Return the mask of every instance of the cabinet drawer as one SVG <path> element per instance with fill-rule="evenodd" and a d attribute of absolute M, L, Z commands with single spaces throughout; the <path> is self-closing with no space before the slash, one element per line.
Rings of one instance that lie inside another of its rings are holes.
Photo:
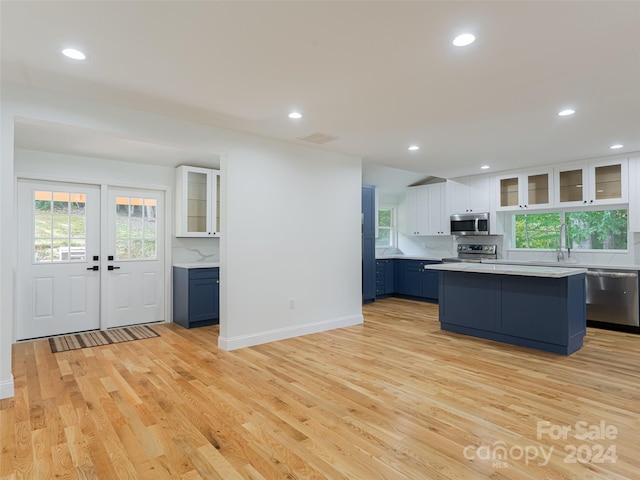
<path fill-rule="evenodd" d="M 220 277 L 219 276 L 219 268 L 198 268 L 194 269 L 189 269 L 189 280 L 195 279 L 216 278 Z"/>

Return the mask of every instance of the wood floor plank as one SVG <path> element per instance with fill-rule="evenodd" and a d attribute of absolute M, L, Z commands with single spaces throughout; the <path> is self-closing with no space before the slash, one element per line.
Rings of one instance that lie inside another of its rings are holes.
<path fill-rule="evenodd" d="M 637 479 L 640 466 L 637 445 L 640 432 L 640 336 L 588 328 L 583 348 L 569 357 L 440 331 L 437 305 L 390 298 L 363 307 L 364 324 L 229 352 L 217 350 L 219 326 L 187 330 L 175 325 L 156 325 L 161 337 L 54 354 L 44 340 L 13 345 L 14 399 L 0 401 L 0 479 L 41 478 L 242 479 L 246 480 L 297 479 L 406 479 L 601 480 Z M 616 428 L 613 438 L 575 438 L 580 423 L 595 428 L 602 424 Z M 571 430 L 567 437 L 552 437 L 547 429 L 540 433 L 538 423 Z M 615 448 L 615 456 L 599 462 L 596 457 L 598 444 Z M 570 457 L 570 447 L 581 448 L 581 457 Z"/>

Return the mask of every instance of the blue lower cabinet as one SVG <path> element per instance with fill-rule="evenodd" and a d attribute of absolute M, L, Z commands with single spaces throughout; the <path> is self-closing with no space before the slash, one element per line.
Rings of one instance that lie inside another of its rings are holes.
<path fill-rule="evenodd" d="M 396 259 L 394 273 L 394 293 L 399 296 L 403 296 L 416 299 L 437 302 L 439 294 L 439 277 L 437 271 L 429 270 L 425 270 L 424 266 L 430 264 L 437 264 L 442 263 L 437 261 Z"/>
<path fill-rule="evenodd" d="M 219 323 L 219 268 L 189 268 L 173 267 L 173 322 L 186 328 L 190 328 L 211 325 Z"/>
<path fill-rule="evenodd" d="M 371 185 L 363 185 L 362 188 L 362 256 L 362 299 L 363 303 L 369 303 L 375 300 L 376 294 L 376 274 L 375 251 L 375 187 Z"/>
<path fill-rule="evenodd" d="M 390 259 L 378 259 L 376 262 L 376 297 L 380 297 L 389 296 L 394 293 L 394 261 Z"/>
<path fill-rule="evenodd" d="M 363 253 L 362 268 L 362 291 L 363 303 L 369 303 L 375 300 L 376 292 L 376 277 L 375 254 L 375 237 L 363 237 L 362 242 L 363 245 L 362 249 Z"/>

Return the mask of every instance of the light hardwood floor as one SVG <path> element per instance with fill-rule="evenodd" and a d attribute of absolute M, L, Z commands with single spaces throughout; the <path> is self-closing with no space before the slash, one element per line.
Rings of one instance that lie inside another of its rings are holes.
<path fill-rule="evenodd" d="M 15 398 L 0 402 L 0 479 L 26 478 L 271 479 L 563 479 L 637 479 L 640 471 L 640 336 L 589 329 L 583 349 L 568 357 L 463 336 L 440 331 L 435 305 L 390 298 L 364 306 L 365 324 L 231 352 L 217 350 L 217 326 L 188 330 L 172 325 L 155 326 L 161 337 L 101 347 L 51 354 L 46 340 L 19 344 L 13 347 Z M 565 438 L 549 438 L 562 427 L 571 429 Z M 584 425 L 592 439 L 575 438 Z M 538 421 L 547 422 L 545 431 L 537 432 Z"/>

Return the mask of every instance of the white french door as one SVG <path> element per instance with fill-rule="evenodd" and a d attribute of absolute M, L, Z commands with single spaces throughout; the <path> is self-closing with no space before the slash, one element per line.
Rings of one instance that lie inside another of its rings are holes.
<path fill-rule="evenodd" d="M 18 181 L 18 244 L 17 321 L 16 332 L 18 340 L 96 329 L 100 327 L 100 276 L 99 265 L 100 243 L 100 187 L 87 185 Z"/>
<path fill-rule="evenodd" d="M 164 320 L 165 304 L 163 292 L 164 286 L 164 225 L 162 212 L 164 212 L 164 192 L 109 188 L 108 197 L 108 210 L 107 303 L 108 327 L 114 327 L 154 322 Z"/>
<path fill-rule="evenodd" d="M 164 281 L 164 192 L 44 181 L 18 180 L 18 250 L 16 339 L 21 340 L 83 331 L 161 321 L 165 319 Z"/>

